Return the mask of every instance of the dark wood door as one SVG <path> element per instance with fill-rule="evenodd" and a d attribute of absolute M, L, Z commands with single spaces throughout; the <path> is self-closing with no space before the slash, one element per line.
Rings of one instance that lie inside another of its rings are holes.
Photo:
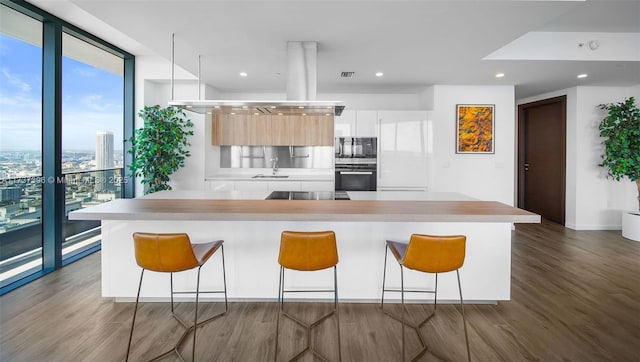
<path fill-rule="evenodd" d="M 565 219 L 565 189 L 566 155 L 565 151 L 566 125 L 566 95 L 518 106 L 518 165 L 519 169 L 518 196 L 518 207 L 539 214 L 544 218 L 564 225 Z"/>

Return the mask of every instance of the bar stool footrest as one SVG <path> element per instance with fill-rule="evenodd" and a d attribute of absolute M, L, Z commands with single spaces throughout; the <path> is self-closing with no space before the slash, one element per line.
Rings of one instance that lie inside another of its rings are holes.
<path fill-rule="evenodd" d="M 309 324 L 302 321 L 296 317 L 288 313 L 281 309 L 279 312 L 280 313 L 302 327 L 306 328 L 307 338 L 307 343 L 304 349 L 293 357 L 289 362 L 294 361 L 300 358 L 304 353 L 308 351 L 323 361 L 328 362 L 329 360 L 324 356 L 314 349 L 311 345 L 311 330 L 319 325 L 327 319 L 337 313 L 335 309 L 328 313 L 322 316 Z"/>

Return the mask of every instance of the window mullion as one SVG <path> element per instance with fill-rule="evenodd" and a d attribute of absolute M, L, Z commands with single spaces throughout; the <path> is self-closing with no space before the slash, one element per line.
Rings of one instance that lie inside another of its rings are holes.
<path fill-rule="evenodd" d="M 62 28 L 60 23 L 45 21 L 43 25 L 43 89 L 42 99 L 43 103 L 42 128 L 43 135 L 42 140 L 43 191 L 42 210 L 43 240 L 43 267 L 44 271 L 61 268 L 62 264 L 62 249 L 64 214 L 65 210 L 64 187 L 62 168 Z"/>

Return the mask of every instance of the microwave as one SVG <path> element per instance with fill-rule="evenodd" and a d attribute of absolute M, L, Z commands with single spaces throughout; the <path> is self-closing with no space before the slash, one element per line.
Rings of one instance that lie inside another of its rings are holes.
<path fill-rule="evenodd" d="M 377 137 L 335 137 L 334 150 L 336 159 L 341 158 L 370 158 L 374 159 L 377 158 Z"/>

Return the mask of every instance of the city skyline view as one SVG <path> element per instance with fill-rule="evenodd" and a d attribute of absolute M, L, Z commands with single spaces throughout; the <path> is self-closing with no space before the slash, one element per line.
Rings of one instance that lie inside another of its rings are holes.
<path fill-rule="evenodd" d="M 80 61 L 63 56 L 63 96 L 62 105 L 63 123 L 62 128 L 63 150 L 95 151 L 95 139 L 97 131 L 109 131 L 114 133 L 114 150 L 122 150 L 123 136 L 122 124 L 123 112 L 123 77 Z M 0 151 L 36 151 L 41 149 L 42 75 L 42 48 L 0 32 Z"/>

